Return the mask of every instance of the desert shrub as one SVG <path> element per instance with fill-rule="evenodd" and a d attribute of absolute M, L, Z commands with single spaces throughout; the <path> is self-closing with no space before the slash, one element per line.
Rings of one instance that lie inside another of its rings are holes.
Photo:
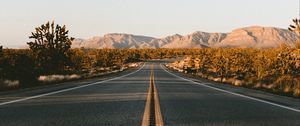
<path fill-rule="evenodd" d="M 4 80 L 17 80 L 20 82 L 20 86 L 22 87 L 26 87 L 31 86 L 35 84 L 36 77 L 35 70 L 35 64 L 31 54 L 29 50 L 14 50 L 6 49 L 5 51 L 4 49 L 2 56 L 0 66 L 2 70 L 1 72 L 1 76 L 3 79 Z"/>

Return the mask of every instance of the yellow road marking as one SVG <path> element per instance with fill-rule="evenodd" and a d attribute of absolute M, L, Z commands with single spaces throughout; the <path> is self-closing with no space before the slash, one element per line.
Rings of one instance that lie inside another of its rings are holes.
<path fill-rule="evenodd" d="M 160 126 L 164 126 L 163 120 L 160 108 L 159 100 L 154 79 L 153 65 L 152 64 L 151 69 L 150 82 L 147 97 L 146 102 L 145 109 L 142 122 L 142 126 L 147 126 L 151 125 Z M 151 119 L 151 118 L 155 118 L 155 120 Z M 150 122 L 153 121 L 155 121 L 155 125 L 154 122 Z M 153 114 L 155 115 L 150 115 Z"/>
<path fill-rule="evenodd" d="M 156 86 L 154 80 L 154 73 L 153 75 L 153 86 L 154 92 L 153 90 L 154 94 L 154 102 L 155 108 L 154 106 L 155 110 L 155 118 L 156 126 L 164 126 L 162 115 L 161 113 L 159 100 L 158 95 L 156 88 Z"/>
<path fill-rule="evenodd" d="M 150 124 L 150 115 L 151 101 L 151 94 L 152 90 L 151 81 L 152 81 L 150 78 L 150 85 L 148 91 L 146 102 L 144 113 L 143 117 L 142 126 L 149 126 Z"/>

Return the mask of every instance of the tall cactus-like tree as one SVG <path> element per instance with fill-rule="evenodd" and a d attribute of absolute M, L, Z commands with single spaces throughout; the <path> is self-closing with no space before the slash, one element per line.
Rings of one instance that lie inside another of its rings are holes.
<path fill-rule="evenodd" d="M 34 39 L 34 41 L 28 42 L 29 48 L 32 50 L 36 57 L 36 59 L 38 63 L 39 68 L 44 69 L 41 71 L 45 72 L 48 72 L 53 73 L 59 71 L 63 71 L 63 67 L 66 62 L 66 53 L 71 47 L 71 42 L 75 39 L 73 38 L 68 36 L 69 31 L 66 28 L 66 26 L 55 25 L 54 20 L 52 23 L 48 22 L 47 23 L 35 28 L 35 32 L 34 33 L 33 31 L 31 36 L 29 36 L 30 39 Z"/>
<path fill-rule="evenodd" d="M 2 53 L 3 46 L 0 46 L 0 57 Z"/>
<path fill-rule="evenodd" d="M 294 32 L 298 35 L 300 35 L 300 19 L 296 19 L 298 18 L 294 19 L 293 18 L 294 25 L 290 25 L 288 29 L 290 31 Z"/>
<path fill-rule="evenodd" d="M 288 29 L 289 31 L 294 32 L 299 36 L 300 36 L 300 19 L 295 18 L 297 19 L 293 19 L 294 25 L 290 25 Z M 299 39 L 296 43 L 296 48 L 300 49 L 300 41 Z"/>
<path fill-rule="evenodd" d="M 3 69 L 2 62 L 2 51 L 3 47 L 1 45 L 0 47 L 0 81 L 1 79 L 3 74 L 2 69 Z"/>

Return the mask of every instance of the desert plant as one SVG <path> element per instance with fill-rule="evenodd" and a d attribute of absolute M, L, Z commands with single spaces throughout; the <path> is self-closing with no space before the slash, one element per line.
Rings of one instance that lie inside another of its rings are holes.
<path fill-rule="evenodd" d="M 290 31 L 294 32 L 298 35 L 300 35 L 300 19 L 293 19 L 294 25 L 290 25 L 288 29 Z"/>
<path fill-rule="evenodd" d="M 22 87 L 26 87 L 34 85 L 36 77 L 34 67 L 34 61 L 32 58 L 32 53 L 30 53 L 30 51 L 26 49 L 17 50 L 11 49 L 4 49 L 3 52 L 2 56 L 0 59 L 0 66 L 1 70 L 0 75 L 3 80 L 16 80 L 20 82 L 20 86 Z"/>
<path fill-rule="evenodd" d="M 3 50 L 3 46 L 0 46 L 0 61 L 2 56 Z"/>
<path fill-rule="evenodd" d="M 3 72 L 2 71 L 3 67 L 2 69 L 3 66 L 2 65 L 2 51 L 3 47 L 1 45 L 0 47 L 0 81 L 1 81 Z M 0 82 L 0 83 L 1 83 L 2 82 Z"/>
<path fill-rule="evenodd" d="M 300 19 L 293 19 L 294 25 L 290 25 L 288 29 L 288 30 L 297 34 L 298 35 L 300 35 Z M 300 41 L 298 38 L 298 42 L 297 40 L 295 46 L 297 49 L 300 49 Z"/>
<path fill-rule="evenodd" d="M 73 72 L 80 72 L 84 69 L 91 69 L 92 67 L 93 59 L 91 58 L 91 54 L 89 53 L 93 52 L 91 50 L 81 49 L 70 49 L 72 50 L 68 51 L 68 59 L 70 60 L 69 65 Z"/>
<path fill-rule="evenodd" d="M 35 33 L 33 31 L 31 36 L 29 36 L 30 39 L 34 39 L 34 41 L 30 42 L 27 43 L 34 54 L 37 62 L 37 66 L 39 69 L 40 67 L 42 72 L 51 73 L 62 72 L 67 59 L 66 55 L 67 51 L 71 48 L 71 42 L 75 39 L 73 38 L 68 36 L 68 30 L 67 30 L 65 25 L 63 26 L 58 25 L 57 23 L 56 27 L 53 21 L 51 24 L 48 21 L 47 23 L 40 26 L 35 29 Z"/>

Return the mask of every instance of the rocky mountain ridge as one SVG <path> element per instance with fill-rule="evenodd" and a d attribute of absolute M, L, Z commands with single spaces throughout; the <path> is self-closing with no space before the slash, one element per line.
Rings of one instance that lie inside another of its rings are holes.
<path fill-rule="evenodd" d="M 137 35 L 116 33 L 107 34 L 102 37 L 98 36 L 87 39 L 75 39 L 72 44 L 72 48 L 109 48 L 138 48 L 136 49 L 145 48 L 195 48 L 218 47 L 237 47 L 244 48 L 248 47 L 253 48 L 269 48 L 278 47 L 282 44 L 293 45 L 300 38 L 296 34 L 285 29 L 276 28 L 272 27 L 268 27 L 252 26 L 253 27 L 248 27 L 236 29 L 229 33 L 211 33 L 198 31 L 184 36 L 177 34 L 169 36 L 162 38 L 157 38 Z"/>

